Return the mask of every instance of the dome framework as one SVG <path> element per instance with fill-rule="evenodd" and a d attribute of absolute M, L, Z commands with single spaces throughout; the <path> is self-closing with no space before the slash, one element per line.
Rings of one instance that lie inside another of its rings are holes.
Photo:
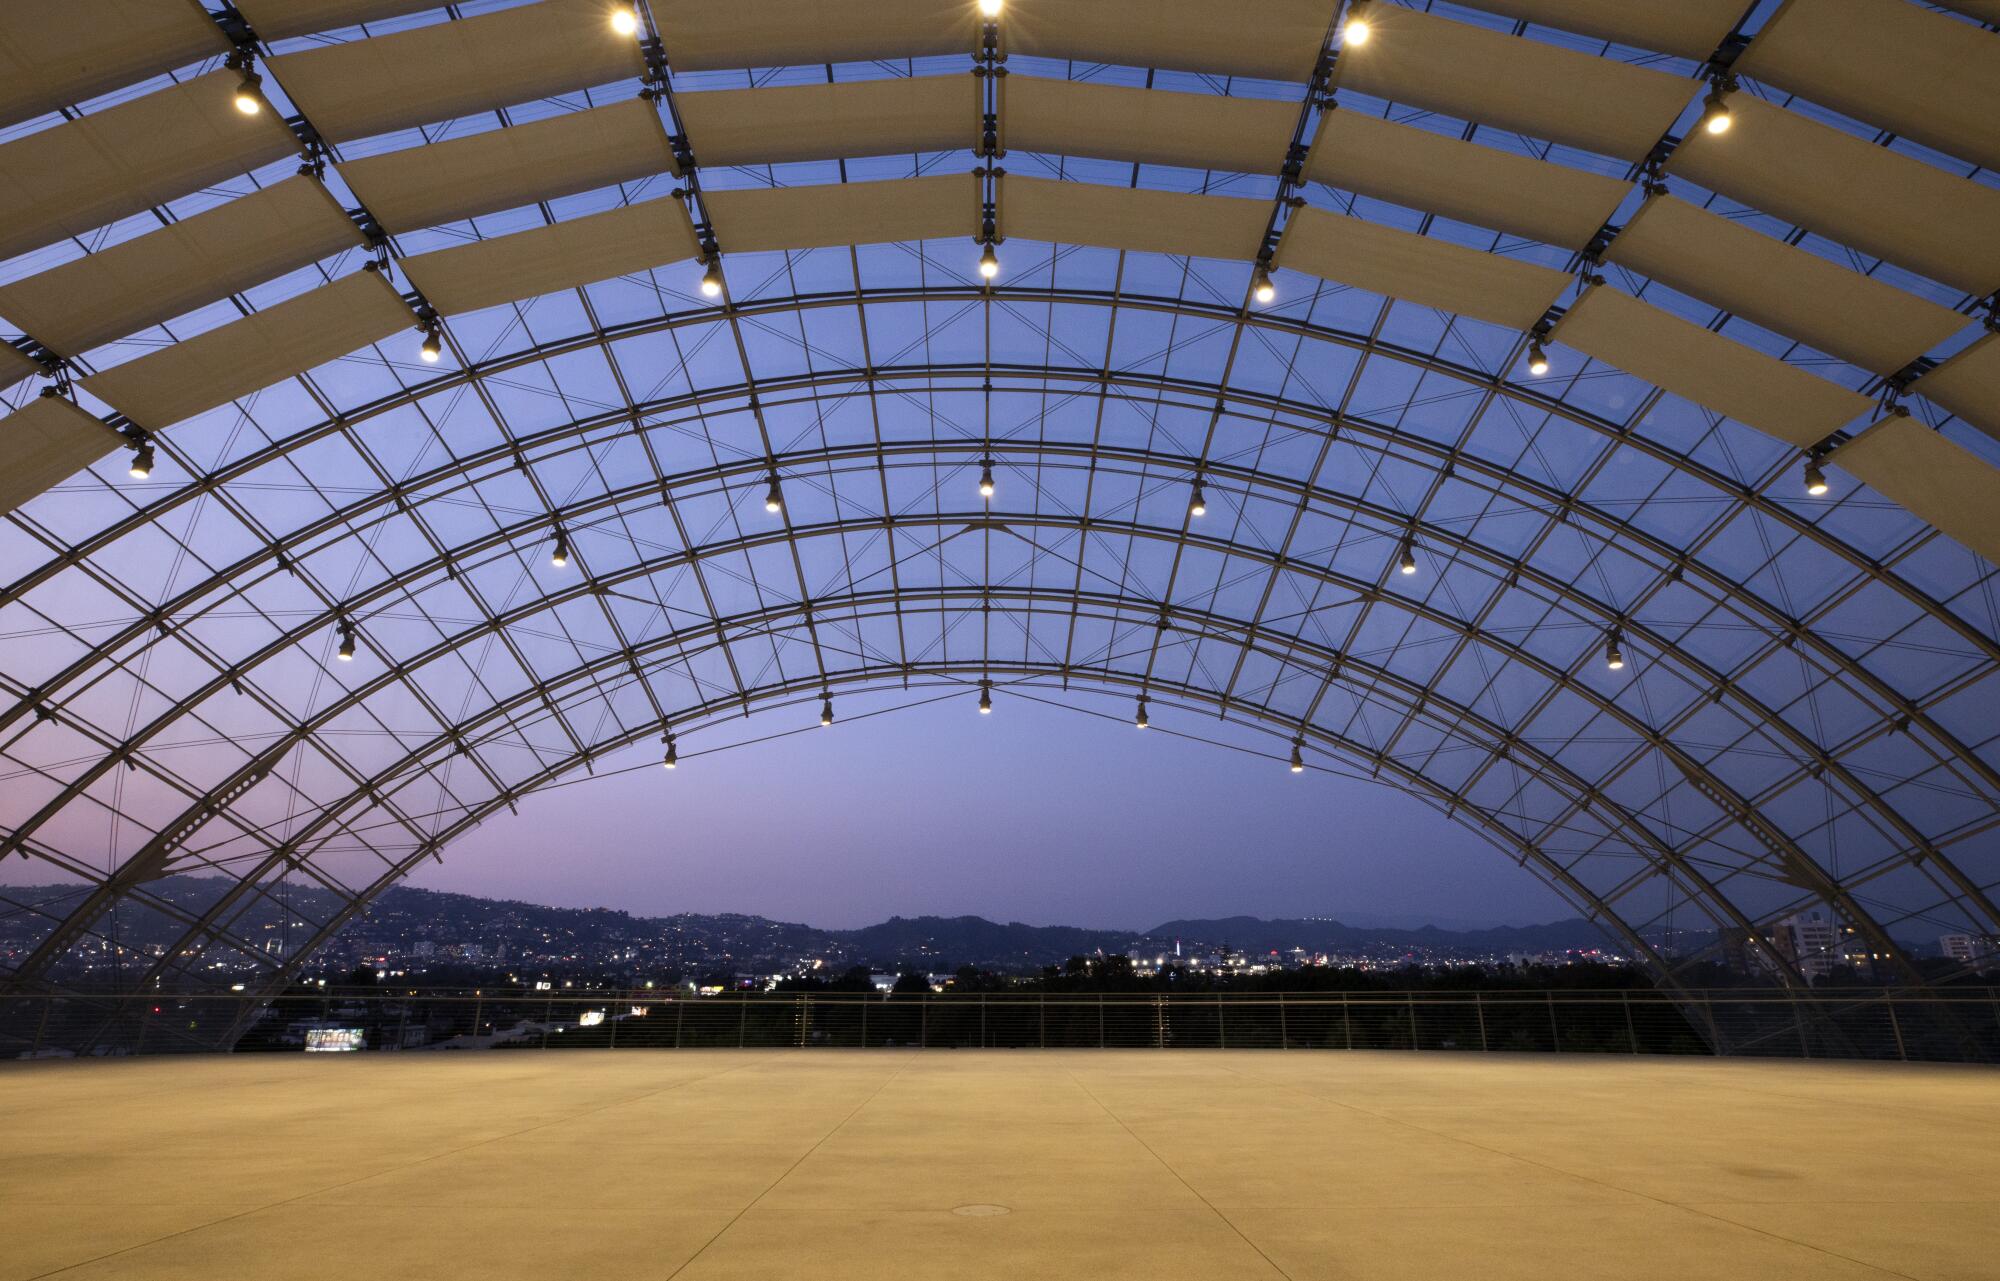
<path fill-rule="evenodd" d="M 106 22 L 9 32 L 22 72 L 0 107 L 0 169 L 24 194 L 0 211 L 0 320 L 24 335 L 0 351 L 7 585 L 0 628 L 0 846 L 68 887 L 56 896 L 0 892 L 13 946 L 4 991 L 235 983 L 272 992 L 385 886 L 535 789 L 669 731 L 690 748 L 733 717 L 867 691 L 988 690 L 1145 700 L 1390 780 L 1485 835 L 1675 986 L 1727 955 L 1803 993 L 1834 964 L 1914 987 L 1945 976 L 1910 950 L 1938 933 L 1997 936 L 1995 507 L 2000 203 L 1982 112 L 2000 109 L 2000 37 L 1963 17 L 1898 0 L 1704 1 L 1644 15 L 1542 0 L 1416 7 L 1271 0 L 1247 26 L 1206 4 L 944 3 L 694 5 L 573 0 L 433 7 L 394 0 L 261 0 L 218 12 L 176 0 L 102 0 Z M 1837 955 L 1797 955 L 1773 923 L 1818 908 L 1838 923 Z M 315 919 L 290 906 L 290 886 L 333 891 L 344 908 Z M 1945 74 L 1915 119 L 1895 83 Z M 1829 176 L 1888 180 L 1872 203 Z M 1858 77 L 1852 46 L 1898 51 Z"/>

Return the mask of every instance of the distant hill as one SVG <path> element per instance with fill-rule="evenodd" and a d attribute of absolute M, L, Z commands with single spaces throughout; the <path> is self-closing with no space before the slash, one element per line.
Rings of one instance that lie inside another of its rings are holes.
<path fill-rule="evenodd" d="M 1291 919 L 1269 920 L 1245 916 L 1224 918 L 1173 920 L 1152 928 L 1150 936 L 1225 942 L 1247 952 L 1281 951 L 1296 946 L 1312 950 L 1342 950 L 1370 944 L 1405 945 L 1425 948 L 1497 953 L 1555 951 L 1607 947 L 1607 936 L 1600 928 L 1578 917 L 1540 925 L 1499 927 L 1457 931 L 1427 925 L 1417 929 L 1350 926 L 1331 919 Z"/>

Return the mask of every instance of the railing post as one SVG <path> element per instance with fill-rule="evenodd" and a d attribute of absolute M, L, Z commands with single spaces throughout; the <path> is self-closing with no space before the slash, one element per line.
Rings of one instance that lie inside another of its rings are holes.
<path fill-rule="evenodd" d="M 1106 1048 L 1104 997 L 1101 991 L 1098 995 L 1097 1009 L 1100 1037 L 1099 1046 L 1101 1050 Z"/>
<path fill-rule="evenodd" d="M 607 1001 L 606 1018 L 610 1028 L 608 1048 L 615 1051 L 617 1027 L 623 1019 L 615 1013 L 616 1000 Z"/>
<path fill-rule="evenodd" d="M 675 1034 L 674 1049 L 682 1048 L 682 1027 L 685 1005 L 685 998 L 677 995 L 675 1002 L 676 1017 L 675 1022 Z"/>
<path fill-rule="evenodd" d="M 747 995 L 739 990 L 738 994 L 739 1010 L 739 1049 L 744 1049 L 747 1042 Z"/>
<path fill-rule="evenodd" d="M 983 990 L 980 994 L 980 1048 L 987 1048 L 987 995 Z"/>
<path fill-rule="evenodd" d="M 920 1048 L 928 1048 L 928 1010 L 930 993 L 926 992 L 920 995 Z"/>
<path fill-rule="evenodd" d="M 408 998 L 406 998 L 402 1005 L 397 1034 L 397 1043 L 396 1048 L 399 1052 L 406 1042 L 409 1011 Z"/>
<path fill-rule="evenodd" d="M 1278 1004 L 1280 1017 L 1281 1049 L 1289 1049 L 1288 1026 L 1284 993 L 1281 989 L 1278 993 Z"/>
<path fill-rule="evenodd" d="M 1047 1050 L 1046 1031 L 1046 992 L 1037 992 L 1038 1012 L 1038 1031 L 1040 1048 Z"/>
<path fill-rule="evenodd" d="M 35 1040 L 31 1051 L 38 1052 L 43 1046 L 45 1041 L 46 1029 L 54 999 L 52 994 L 45 993 L 40 996 L 41 1010 Z"/>
<path fill-rule="evenodd" d="M 1165 1012 L 1167 1005 L 1167 996 L 1163 993 L 1155 995 L 1155 1007 L 1157 1048 L 1164 1050 L 1166 1046 L 1166 1040 L 1165 1035 L 1167 1023 Z"/>
<path fill-rule="evenodd" d="M 1621 989 L 1621 1001 L 1628 1033 L 1628 1040 L 1632 1054 L 1639 1053 L 1638 1043 L 1631 1005 L 1629 989 Z"/>
<path fill-rule="evenodd" d="M 869 1007 L 872 1002 L 872 996 L 864 996 L 862 1003 L 860 1030 L 860 1047 L 866 1049 L 868 1044 L 867 1037 L 867 1030 Z"/>
<path fill-rule="evenodd" d="M 1886 1004 L 1900 1060 L 1907 1062 L 1908 1058 L 1906 1046 L 1900 1027 L 1900 1023 L 1897 1013 L 1894 995 L 1890 995 L 1886 1000 Z"/>
<path fill-rule="evenodd" d="M 1548 990 L 1545 994 L 1551 1026 L 1553 1051 L 1557 1053 L 1561 1052 L 1559 1027 L 1557 1022 L 1553 990 Z"/>
<path fill-rule="evenodd" d="M 1475 988 L 1475 1008 L 1479 1029 L 1482 1052 L 1490 1052 L 1486 1023 L 1483 1006 L 1483 994 Z"/>
<path fill-rule="evenodd" d="M 1226 1032 L 1226 1005 L 1224 1001 L 1222 992 L 1218 989 L 1216 996 L 1218 1020 L 1218 1049 L 1227 1049 Z"/>
<path fill-rule="evenodd" d="M 545 1005 L 544 1025 L 541 1042 L 541 1048 L 547 1049 L 549 1034 L 549 1025 L 553 1019 L 553 997 L 552 992 Z"/>
<path fill-rule="evenodd" d="M 478 1037 L 481 1024 L 481 1016 L 483 1012 L 483 989 L 477 989 L 475 996 L 475 1010 L 470 1034 L 476 1041 Z"/>
<path fill-rule="evenodd" d="M 1412 1042 L 1412 1051 L 1420 1049 L 1420 1039 L 1413 991 L 1405 994 Z"/>
<path fill-rule="evenodd" d="M 1353 1043 L 1349 994 L 1342 992 L 1341 999 L 1345 1044 L 1345 1048 L 1350 1051 L 1354 1048 Z"/>
<path fill-rule="evenodd" d="M 1811 1058 L 1810 1040 L 1807 1035 L 1805 1018 L 1800 1008 L 1800 1001 L 1795 989 L 1791 994 L 1792 1009 L 1797 1033 L 1800 1042 L 1802 1058 Z"/>

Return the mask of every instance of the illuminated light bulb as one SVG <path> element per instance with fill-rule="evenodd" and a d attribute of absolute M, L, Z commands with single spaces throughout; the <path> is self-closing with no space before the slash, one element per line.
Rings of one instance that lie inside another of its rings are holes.
<path fill-rule="evenodd" d="M 985 498 L 992 498 L 996 491 L 996 487 L 993 472 L 993 463 L 989 460 L 984 460 L 982 464 L 982 469 L 978 487 L 980 495 Z"/>
<path fill-rule="evenodd" d="M 990 714 L 992 710 L 992 703 L 990 682 L 981 681 L 981 691 L 978 709 L 980 714 L 985 715 Z"/>
<path fill-rule="evenodd" d="M 1810 496 L 1818 497 L 1827 494 L 1829 486 L 1824 473 L 1816 459 L 1808 459 L 1804 473 L 1805 492 Z"/>
<path fill-rule="evenodd" d="M 1366 16 L 1367 9 L 1363 0 L 1358 0 L 1350 6 L 1348 18 L 1341 28 L 1341 35 L 1344 46 L 1359 47 L 1367 44 L 1372 35 L 1372 28 Z"/>
<path fill-rule="evenodd" d="M 989 241 L 984 247 L 978 265 L 978 271 L 981 277 L 987 280 L 991 280 L 997 277 L 999 270 L 999 262 L 993 245 Z"/>
<path fill-rule="evenodd" d="M 155 462 L 154 449 L 150 442 L 142 442 L 137 449 L 128 470 L 131 478 L 142 480 L 149 476 Z"/>
<path fill-rule="evenodd" d="M 559 531 L 551 554 L 550 563 L 555 568 L 563 568 L 567 565 L 569 556 L 569 547 L 565 534 Z"/>
<path fill-rule="evenodd" d="M 1193 517 L 1204 516 L 1207 511 L 1204 490 L 1200 481 L 1196 480 L 1193 484 L 1189 507 L 1189 514 Z"/>
<path fill-rule="evenodd" d="M 1549 372 L 1550 364 L 1544 349 L 1538 341 L 1531 341 L 1529 352 L 1528 370 L 1530 374 L 1537 377 L 1544 376 Z"/>
<path fill-rule="evenodd" d="M 665 740 L 666 748 L 662 764 L 664 769 L 671 770 L 677 768 L 677 747 L 673 734 L 668 734 Z"/>
<path fill-rule="evenodd" d="M 830 696 L 823 699 L 819 722 L 822 727 L 830 726 L 835 721 Z"/>
<path fill-rule="evenodd" d="M 1613 634 L 1607 641 L 1605 655 L 1606 665 L 1608 669 L 1615 672 L 1623 669 L 1625 662 L 1617 635 Z"/>
<path fill-rule="evenodd" d="M 783 499 L 778 479 L 774 474 L 770 479 L 765 500 L 765 510 L 769 513 L 776 514 L 782 511 L 783 505 Z"/>
<path fill-rule="evenodd" d="M 1305 767 L 1302 754 L 1301 745 L 1295 742 L 1292 747 L 1289 768 L 1292 773 L 1302 773 Z"/>
<path fill-rule="evenodd" d="M 1149 728 L 1149 720 L 1146 699 L 1140 698 L 1137 705 L 1137 713 L 1135 723 L 1136 728 L 1143 730 Z"/>
<path fill-rule="evenodd" d="M 723 281 L 718 262 L 711 258 L 707 263 L 706 268 L 700 282 L 700 290 L 706 296 L 712 298 L 719 297 L 723 291 Z"/>
<path fill-rule="evenodd" d="M 264 106 L 259 87 L 262 80 L 256 74 L 247 71 L 242 75 L 233 96 L 233 103 L 238 112 L 247 116 L 258 115 Z"/>
<path fill-rule="evenodd" d="M 1402 547 L 1398 565 L 1399 572 L 1404 575 L 1414 575 L 1417 571 L 1417 564 L 1414 554 L 1414 546 L 1412 542 L 1406 541 Z"/>
<path fill-rule="evenodd" d="M 1713 89 L 1705 96 L 1701 124 L 1702 128 L 1711 135 L 1720 135 L 1729 131 L 1734 121 L 1722 89 L 1718 87 Z"/>
<path fill-rule="evenodd" d="M 1004 0 L 978 0 L 978 8 L 982 17 L 989 19 L 997 19 L 1002 13 Z"/>
<path fill-rule="evenodd" d="M 337 658 L 342 661 L 352 661 L 356 652 L 356 642 L 354 633 L 351 627 L 343 626 L 340 630 L 340 642 L 337 652 Z"/>
<path fill-rule="evenodd" d="M 1258 304 L 1269 304 L 1276 300 L 1276 289 L 1265 266 L 1259 265 L 1252 273 L 1252 296 Z"/>
<path fill-rule="evenodd" d="M 437 363 L 441 355 L 441 342 L 439 334 L 435 327 L 427 330 L 420 351 L 422 360 L 427 363 Z"/>
<path fill-rule="evenodd" d="M 610 19 L 611 26 L 615 33 L 622 36 L 631 36 L 637 33 L 639 25 L 636 10 L 624 5 L 619 5 L 613 9 Z"/>

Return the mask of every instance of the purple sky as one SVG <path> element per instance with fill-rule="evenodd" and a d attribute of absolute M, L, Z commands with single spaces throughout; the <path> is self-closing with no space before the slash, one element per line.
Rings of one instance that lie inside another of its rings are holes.
<path fill-rule="evenodd" d="M 853 719 L 882 701 L 842 698 L 838 725 L 699 757 L 723 732 L 684 738 L 682 768 L 667 774 L 650 743 L 599 767 L 646 767 L 543 793 L 524 801 L 520 818 L 492 818 L 412 878 L 420 886 L 572 906 L 612 906 L 644 913 L 738 911 L 832 927 L 863 925 L 896 914 L 973 914 L 1032 923 L 1144 928 L 1175 917 L 1328 915 L 1373 923 L 1528 923 L 1574 914 L 1528 871 L 1396 788 L 1315 772 L 1293 777 L 1282 763 L 1029 701 L 1001 690 L 992 717 L 977 716 L 973 692 L 871 718 Z M 725 727 L 738 736 L 764 736 L 814 721 L 817 699 Z M 1154 726 L 1217 736 L 1215 720 L 1155 704 Z M 1283 739 L 1231 736 L 1262 751 L 1283 753 Z M 1126 716 L 1130 704 L 1093 700 L 1091 706 Z"/>

